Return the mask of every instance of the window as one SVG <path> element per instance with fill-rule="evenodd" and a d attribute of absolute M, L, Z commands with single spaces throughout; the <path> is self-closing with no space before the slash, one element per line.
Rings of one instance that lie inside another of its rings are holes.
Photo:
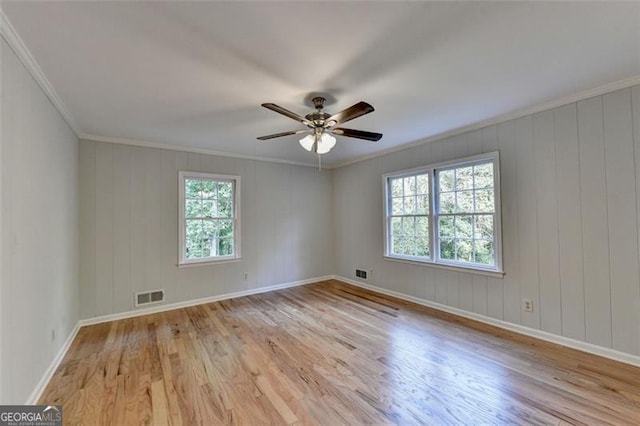
<path fill-rule="evenodd" d="M 240 176 L 234 176 L 187 172 L 179 172 L 179 213 L 180 219 L 179 230 L 179 265 L 236 259 L 240 258 L 240 242 L 239 206 Z"/>
<path fill-rule="evenodd" d="M 420 262 L 474 269 L 491 272 L 501 272 L 501 246 L 499 172 L 498 152 L 383 175 L 385 196 L 385 254 L 387 258 Z"/>
<path fill-rule="evenodd" d="M 390 218 L 391 240 L 390 253 L 399 257 L 415 257 L 430 258 L 429 220 L 430 208 L 429 196 L 430 190 L 429 176 L 426 172 L 404 176 L 390 177 L 389 182 L 391 193 L 391 207 Z"/>

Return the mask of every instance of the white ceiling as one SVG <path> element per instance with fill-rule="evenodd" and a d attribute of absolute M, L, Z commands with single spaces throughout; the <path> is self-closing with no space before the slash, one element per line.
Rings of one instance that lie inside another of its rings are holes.
<path fill-rule="evenodd" d="M 345 127 L 385 133 L 378 143 L 342 138 L 332 152 L 323 157 L 323 163 L 336 165 L 523 108 L 640 74 L 640 2 L 613 3 L 467 2 L 315 2 L 276 2 L 3 2 L 1 7 L 76 122 L 81 134 L 137 140 L 309 163 L 316 159 L 297 144 L 295 135 L 262 143 L 257 136 L 303 127 L 299 123 L 258 106 L 270 101 L 301 114 L 311 111 L 303 101 L 310 92 L 328 92 L 338 100 L 326 110 L 334 113 L 362 99 L 372 104 L 377 111 L 348 123 Z"/>

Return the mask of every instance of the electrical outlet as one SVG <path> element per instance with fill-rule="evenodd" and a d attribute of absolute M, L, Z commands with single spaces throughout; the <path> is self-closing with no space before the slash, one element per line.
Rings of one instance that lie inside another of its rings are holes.
<path fill-rule="evenodd" d="M 55 329 L 51 329 L 51 342 L 54 342 L 56 337 L 55 334 Z"/>
<path fill-rule="evenodd" d="M 522 309 L 527 312 L 533 312 L 534 309 L 532 300 L 527 298 L 523 298 L 522 301 Z"/>
<path fill-rule="evenodd" d="M 243 274 L 243 280 L 246 280 L 244 281 L 248 280 L 248 273 L 246 272 L 244 273 Z"/>

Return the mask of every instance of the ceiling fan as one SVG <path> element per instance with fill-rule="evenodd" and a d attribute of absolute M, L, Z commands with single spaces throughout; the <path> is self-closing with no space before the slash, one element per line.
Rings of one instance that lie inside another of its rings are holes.
<path fill-rule="evenodd" d="M 379 133 L 350 129 L 337 126 L 374 111 L 373 107 L 369 104 L 361 101 L 333 115 L 323 111 L 325 101 L 324 97 L 318 96 L 311 99 L 316 110 L 303 117 L 273 103 L 263 103 L 261 106 L 291 118 L 307 126 L 309 128 L 284 132 L 258 137 L 257 140 L 266 140 L 291 135 L 306 133 L 310 133 L 299 141 L 302 147 L 308 151 L 320 154 L 328 153 L 336 144 L 336 138 L 332 135 L 344 136 L 376 142 L 381 139 L 383 135 Z"/>

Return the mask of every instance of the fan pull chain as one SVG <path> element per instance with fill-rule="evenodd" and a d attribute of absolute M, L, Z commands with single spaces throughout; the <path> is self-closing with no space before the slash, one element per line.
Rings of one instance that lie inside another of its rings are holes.
<path fill-rule="evenodd" d="M 318 155 L 318 159 L 319 171 L 322 171 L 321 166 L 321 156 L 320 154 L 316 154 Z"/>

